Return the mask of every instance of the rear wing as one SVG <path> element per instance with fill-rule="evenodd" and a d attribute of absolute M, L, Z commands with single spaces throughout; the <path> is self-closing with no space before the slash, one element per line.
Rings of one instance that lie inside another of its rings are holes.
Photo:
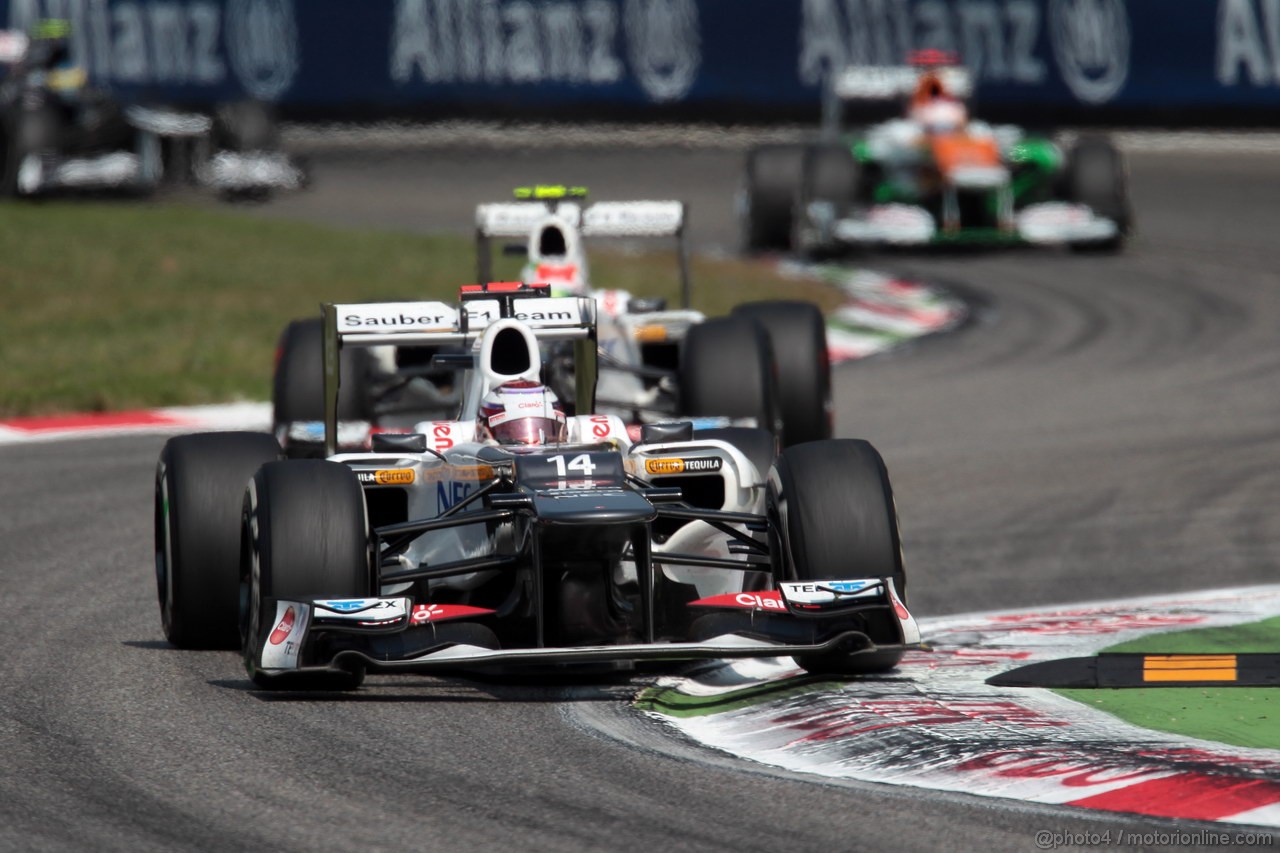
<path fill-rule="evenodd" d="M 594 412 L 597 360 L 595 302 L 589 297 L 549 297 L 549 286 L 501 282 L 462 287 L 457 305 L 438 301 L 322 304 L 325 454 L 332 457 L 337 451 L 337 416 L 340 379 L 340 352 L 343 347 L 468 345 L 476 341 L 490 324 L 501 319 L 515 319 L 527 326 L 538 340 L 574 342 L 576 403 L 579 412 Z"/>
<path fill-rule="evenodd" d="M 581 187 L 538 186 L 516 189 L 517 201 L 483 204 L 476 207 L 476 229 L 478 273 L 481 280 L 492 279 L 492 237 L 528 238 L 534 228 L 550 214 L 557 216 L 566 226 L 577 230 L 582 237 L 649 238 L 675 238 L 683 307 L 689 308 L 691 296 L 690 274 L 685 229 L 687 218 L 687 203 L 680 201 L 666 200 L 610 201 L 586 204 L 586 189 Z"/>
<path fill-rule="evenodd" d="M 946 90 L 957 98 L 968 98 L 973 92 L 973 79 L 970 70 L 960 65 L 939 65 L 935 62 L 918 62 L 914 65 L 888 66 L 854 65 L 835 71 L 828 76 L 823 94 L 823 130 L 829 137 L 839 135 L 844 103 L 858 101 L 864 102 L 897 100 L 911 96 L 924 73 L 931 73 L 937 76 Z"/>
<path fill-rule="evenodd" d="M 921 75 L 928 72 L 938 76 L 946 90 L 957 98 L 966 98 L 972 93 L 972 77 L 968 69 L 958 66 L 928 69 L 905 66 L 849 66 L 833 75 L 831 86 L 834 94 L 843 101 L 856 100 L 875 100 L 894 99 L 910 95 L 919 82 Z"/>

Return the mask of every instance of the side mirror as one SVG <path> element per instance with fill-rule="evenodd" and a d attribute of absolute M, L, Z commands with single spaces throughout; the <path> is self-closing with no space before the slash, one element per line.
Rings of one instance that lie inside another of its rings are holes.
<path fill-rule="evenodd" d="M 628 302 L 627 313 L 636 314 L 657 312 L 666 310 L 667 306 L 667 300 L 662 297 L 633 297 Z"/>
<path fill-rule="evenodd" d="M 427 453 L 427 436 L 420 433 L 374 433 L 371 438 L 371 450 L 376 453 Z"/>
<path fill-rule="evenodd" d="M 694 432 L 692 421 L 656 423 L 642 425 L 640 444 L 655 444 L 671 442 L 692 441 Z"/>

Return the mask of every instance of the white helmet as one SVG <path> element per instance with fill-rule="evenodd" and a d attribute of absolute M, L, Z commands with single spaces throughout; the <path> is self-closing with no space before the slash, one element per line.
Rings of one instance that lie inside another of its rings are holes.
<path fill-rule="evenodd" d="M 493 440 L 502 445 L 538 445 L 562 443 L 567 440 L 567 419 L 554 392 L 539 383 L 527 380 L 514 380 L 495 387 L 484 397 L 478 410 L 476 438 L 480 440 Z"/>
<path fill-rule="evenodd" d="M 957 132 L 963 129 L 968 120 L 967 109 L 961 101 L 948 97 L 939 97 L 913 105 L 910 116 L 927 133 L 936 134 Z"/>

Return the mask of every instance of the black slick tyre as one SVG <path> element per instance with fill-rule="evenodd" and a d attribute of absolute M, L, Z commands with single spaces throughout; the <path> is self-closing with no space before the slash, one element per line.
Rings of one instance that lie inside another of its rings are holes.
<path fill-rule="evenodd" d="M 1072 249 L 1079 251 L 1114 252 L 1120 250 L 1132 227 L 1132 211 L 1129 197 L 1127 169 L 1122 155 L 1109 138 L 1102 136 L 1083 136 L 1069 151 L 1064 175 L 1065 193 L 1069 200 L 1088 206 L 1096 215 L 1114 220 L 1120 232 L 1112 239 L 1073 244 Z"/>
<path fill-rule="evenodd" d="M 0 117 L 0 197 L 9 198 L 24 194 L 20 185 L 20 175 L 24 162 L 28 156 L 57 151 L 64 134 L 63 129 L 64 123 L 56 108 L 51 103 L 46 102 L 30 107 L 18 103 L 9 114 Z"/>
<path fill-rule="evenodd" d="M 290 423 L 324 421 L 323 341 L 321 320 L 308 318 L 291 322 L 282 333 L 277 348 L 278 357 L 273 378 L 273 423 L 277 429 Z M 368 354 L 362 350 L 347 348 L 340 352 L 340 375 L 338 409 L 338 420 L 372 420 L 372 404 L 368 396 L 369 372 Z"/>
<path fill-rule="evenodd" d="M 807 581 L 879 577 L 891 577 L 905 604 L 905 577 L 897 516 L 888 474 L 879 452 L 868 442 L 855 439 L 839 439 L 807 443 L 784 449 L 773 466 L 766 495 L 767 510 L 775 537 L 775 574 L 779 580 Z M 835 653 L 795 657 L 798 664 L 810 672 L 825 674 L 858 674 L 886 671 L 897 664 L 902 654 L 898 650 L 856 654 Z M 863 630 L 876 644 L 897 644 L 901 639 L 900 629 L 891 613 L 868 612 Z"/>
<path fill-rule="evenodd" d="M 777 401 L 776 370 L 767 333 L 759 323 L 750 317 L 730 316 L 710 319 L 689 329 L 681 350 L 679 372 L 682 415 L 755 419 L 757 426 L 777 435 L 781 430 Z"/>
<path fill-rule="evenodd" d="M 742 248 L 747 252 L 782 251 L 788 249 L 791 233 L 791 221 L 794 196 L 799 183 L 804 146 L 795 144 L 762 145 L 751 150 L 746 159 L 739 203 L 739 212 Z"/>
<path fill-rule="evenodd" d="M 344 465 L 323 460 L 293 460 L 268 464 L 258 469 L 243 497 L 241 571 L 245 600 L 242 649 L 248 674 L 257 685 L 270 689 L 309 689 L 350 690 L 362 684 L 364 666 L 348 663 L 343 670 L 323 673 L 273 674 L 262 670 L 262 652 L 277 626 L 277 602 L 327 598 L 367 598 L 375 594 L 365 502 L 356 474 Z"/>
<path fill-rule="evenodd" d="M 0 198 L 11 198 L 17 196 L 18 175 L 23 157 L 23 152 L 17 140 L 12 133 L 11 120 L 6 117 L 0 121 Z"/>
<path fill-rule="evenodd" d="M 280 139 L 278 122 L 271 108 L 261 101 L 243 100 L 221 104 L 216 108 L 214 119 L 214 134 L 216 143 L 223 148 L 237 152 L 274 150 L 278 148 Z"/>
<path fill-rule="evenodd" d="M 799 255 L 816 259 L 826 258 L 836 254 L 839 248 L 831 229 L 835 222 L 847 216 L 857 197 L 860 186 L 860 165 L 846 145 L 837 143 L 811 145 L 805 149 L 801 165 L 800 176 L 792 202 L 794 209 L 792 217 L 791 249 Z M 811 215 L 811 207 L 819 203 L 823 212 L 820 216 Z"/>
<path fill-rule="evenodd" d="M 155 558 L 158 595 L 164 632 L 169 642 L 180 648 L 233 649 L 239 647 L 239 581 L 241 504 L 246 484 L 261 465 L 281 458 L 279 445 L 271 435 L 227 432 L 189 435 L 172 438 L 164 445 L 157 467 L 155 490 Z"/>
<path fill-rule="evenodd" d="M 279 128 L 277 120 L 271 108 L 261 101 L 244 100 L 222 104 L 216 109 L 214 117 L 214 141 L 217 148 L 235 152 L 263 152 L 274 151 L 279 148 Z M 262 202 L 271 198 L 272 192 L 267 186 L 223 191 L 221 195 L 224 200 L 232 202 Z"/>
<path fill-rule="evenodd" d="M 736 307 L 733 314 L 752 318 L 762 325 L 769 337 L 777 374 L 779 406 L 786 445 L 832 438 L 831 366 L 824 318 L 818 307 L 808 302 L 778 300 L 748 303 Z"/>

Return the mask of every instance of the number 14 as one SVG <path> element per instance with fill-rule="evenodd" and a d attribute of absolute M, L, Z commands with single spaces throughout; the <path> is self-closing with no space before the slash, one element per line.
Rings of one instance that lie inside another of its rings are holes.
<path fill-rule="evenodd" d="M 592 473 L 597 466 L 591 462 L 589 454 L 584 453 L 576 456 L 566 463 L 566 457 L 562 455 L 547 457 L 555 466 L 559 477 L 566 477 L 569 471 L 580 471 L 584 478 L 590 478 Z"/>

